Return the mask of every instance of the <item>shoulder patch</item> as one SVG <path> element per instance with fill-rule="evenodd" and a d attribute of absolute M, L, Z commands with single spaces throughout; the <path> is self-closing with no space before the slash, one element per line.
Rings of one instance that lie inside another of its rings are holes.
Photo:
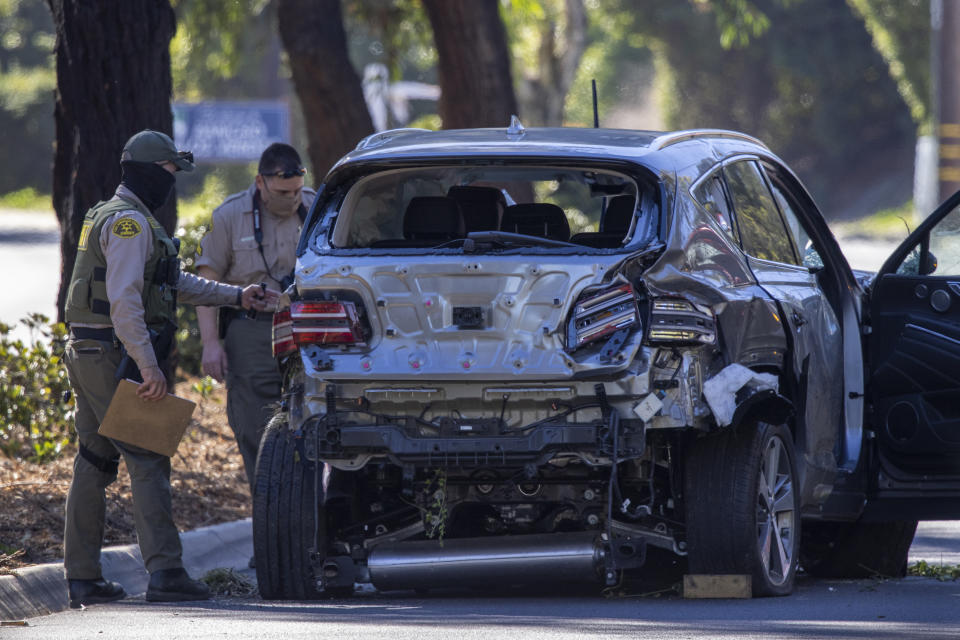
<path fill-rule="evenodd" d="M 112 232 L 115 236 L 126 239 L 137 237 L 142 231 L 141 225 L 134 219 L 126 217 L 116 221 L 112 227 Z"/>
<path fill-rule="evenodd" d="M 86 251 L 90 233 L 93 225 L 93 221 L 84 221 L 81 230 L 80 237 L 78 243 L 78 251 Z"/>

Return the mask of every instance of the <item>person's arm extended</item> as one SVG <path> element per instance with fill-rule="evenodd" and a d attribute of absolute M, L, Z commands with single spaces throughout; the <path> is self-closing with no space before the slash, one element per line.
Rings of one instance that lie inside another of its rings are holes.
<path fill-rule="evenodd" d="M 216 307 L 204 306 L 196 306 L 198 326 L 202 345 L 202 372 L 221 382 L 226 378 L 228 367 L 228 362 L 226 354 L 220 342 L 218 335 L 217 317 L 218 311 Z M 209 267 L 199 266 L 197 270 L 198 274 L 210 280 L 220 280 L 220 275 Z"/>

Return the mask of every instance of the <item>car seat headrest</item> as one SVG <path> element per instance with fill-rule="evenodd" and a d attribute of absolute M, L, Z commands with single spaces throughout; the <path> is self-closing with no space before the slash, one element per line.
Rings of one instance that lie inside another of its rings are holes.
<path fill-rule="evenodd" d="M 570 237 L 569 225 L 563 209 L 553 203 L 524 203 L 506 207 L 500 229 L 502 231 L 542 237 L 567 242 Z"/>
<path fill-rule="evenodd" d="M 442 196 L 419 196 L 411 198 L 405 211 L 403 223 L 403 232 L 404 238 L 412 240 L 446 240 L 464 237 L 464 223 L 462 214 L 456 201 L 450 198 Z"/>
<path fill-rule="evenodd" d="M 451 186 L 446 195 L 455 200 L 459 205 L 464 218 L 466 232 L 475 231 L 486 231 L 498 229 L 502 210 L 506 207 L 505 197 L 501 191 L 493 187 L 477 186 Z"/>
<path fill-rule="evenodd" d="M 636 200 L 634 195 L 619 195 L 610 199 L 608 203 L 599 225 L 599 231 L 603 233 L 616 233 L 626 235 L 630 228 L 635 208 Z"/>

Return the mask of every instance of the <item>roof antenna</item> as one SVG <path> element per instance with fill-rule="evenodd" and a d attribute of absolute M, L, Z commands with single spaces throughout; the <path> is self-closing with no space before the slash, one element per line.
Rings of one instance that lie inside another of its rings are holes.
<path fill-rule="evenodd" d="M 599 128 L 598 105 L 596 79 L 591 79 L 592 87 L 592 102 L 593 104 L 594 128 Z"/>

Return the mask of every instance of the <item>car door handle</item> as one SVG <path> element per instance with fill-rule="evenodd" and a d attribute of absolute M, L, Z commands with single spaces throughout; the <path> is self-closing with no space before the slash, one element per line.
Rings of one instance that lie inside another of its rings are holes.
<path fill-rule="evenodd" d="M 793 311 L 792 316 L 794 324 L 797 328 L 803 325 L 807 322 L 803 316 L 799 313 L 797 311 Z"/>

